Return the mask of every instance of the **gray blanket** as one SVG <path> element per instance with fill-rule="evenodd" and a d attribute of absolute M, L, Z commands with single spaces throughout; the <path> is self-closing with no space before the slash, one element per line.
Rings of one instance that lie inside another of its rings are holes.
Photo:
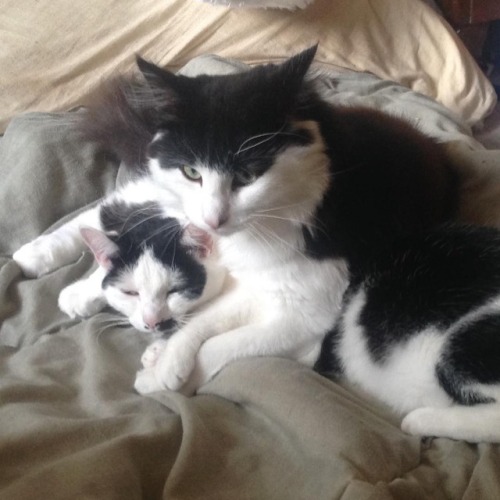
<path fill-rule="evenodd" d="M 105 157 L 94 144 L 80 142 L 70 127 L 74 114 L 30 114 L 13 121 L 0 142 L 0 475 L 0 500 L 59 499 L 249 499 L 425 499 L 465 498 L 470 500 L 500 498 L 500 448 L 496 445 L 475 445 L 443 439 L 418 439 L 404 434 L 399 428 L 400 418 L 355 390 L 327 380 L 295 362 L 285 359 L 267 358 L 242 360 L 229 366 L 191 398 L 165 391 L 143 398 L 132 389 L 141 354 L 150 339 L 132 328 L 114 327 L 114 314 L 109 310 L 83 321 L 71 320 L 57 309 L 57 296 L 62 287 L 91 270 L 92 258 L 85 253 L 78 261 L 37 280 L 25 279 L 10 256 L 13 251 L 66 215 L 90 203 L 114 188 L 119 166 Z"/>

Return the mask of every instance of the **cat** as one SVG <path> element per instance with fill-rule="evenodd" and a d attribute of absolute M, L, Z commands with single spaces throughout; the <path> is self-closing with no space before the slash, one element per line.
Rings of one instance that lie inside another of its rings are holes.
<path fill-rule="evenodd" d="M 155 332 L 164 336 L 175 331 L 185 320 L 188 313 L 220 292 L 225 278 L 225 271 L 217 262 L 212 239 L 207 233 L 189 225 L 185 227 L 175 218 L 165 217 L 159 205 L 153 201 L 137 205 L 128 203 L 114 197 L 99 204 L 99 219 L 102 230 L 81 226 L 80 231 L 83 239 L 92 252 L 99 267 L 87 278 L 74 283 L 61 290 L 58 303 L 61 310 L 73 318 L 91 316 L 107 305 L 124 315 L 137 330 Z"/>
<path fill-rule="evenodd" d="M 410 434 L 446 437 L 474 442 L 487 441 L 500 442 L 500 230 L 485 227 L 447 226 L 420 236 L 397 242 L 384 258 L 373 260 L 361 275 L 353 276 L 345 295 L 341 314 L 335 327 L 325 338 L 315 369 L 325 375 L 343 378 L 359 386 L 404 415 L 401 428 Z"/>
<path fill-rule="evenodd" d="M 100 105 L 85 125 L 99 137 L 102 129 L 121 132 L 104 134 L 118 156 L 129 159 L 128 167 L 138 178 L 123 188 L 123 196 L 147 199 L 149 188 L 160 192 L 161 205 L 176 218 L 183 219 L 216 237 L 220 261 L 230 278 L 220 294 L 202 309 L 166 343 L 156 344 L 147 352 L 148 366 L 137 375 L 136 388 L 143 393 L 164 388 L 193 392 L 230 362 L 248 356 L 286 356 L 312 366 L 318 354 L 323 336 L 333 327 L 352 271 L 363 266 L 367 255 L 383 254 L 392 240 L 402 234 L 422 231 L 454 216 L 457 178 L 439 147 L 404 120 L 362 108 L 334 107 L 323 101 L 315 90 L 314 79 L 306 76 L 317 49 L 313 46 L 280 64 L 261 65 L 233 75 L 186 77 L 172 74 L 138 57 L 138 65 L 144 79 L 120 80 L 113 91 L 119 96 Z M 78 225 L 95 219 L 91 212 L 22 247 L 13 257 L 27 274 L 38 276 L 78 256 L 82 246 Z"/>

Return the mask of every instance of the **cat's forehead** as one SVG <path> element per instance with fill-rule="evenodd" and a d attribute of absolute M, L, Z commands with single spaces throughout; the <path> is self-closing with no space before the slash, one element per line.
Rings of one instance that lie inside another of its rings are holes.
<path fill-rule="evenodd" d="M 153 296 L 159 294 L 163 295 L 170 289 L 178 287 L 184 284 L 185 278 L 182 272 L 176 267 L 170 267 L 157 258 L 151 249 L 146 249 L 133 266 L 128 267 L 123 274 L 122 279 L 132 279 L 136 288 L 144 292 L 145 294 Z"/>

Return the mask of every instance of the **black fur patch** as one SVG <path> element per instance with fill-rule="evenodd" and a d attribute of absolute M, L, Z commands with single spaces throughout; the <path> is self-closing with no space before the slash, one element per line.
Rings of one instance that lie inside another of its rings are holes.
<path fill-rule="evenodd" d="M 177 77 L 175 88 L 177 97 L 176 106 L 176 120 L 166 120 L 161 127 L 162 137 L 152 143 L 148 155 L 159 160 L 162 168 L 179 168 L 185 165 L 193 165 L 199 162 L 216 170 L 234 175 L 243 172 L 249 172 L 257 176 L 262 175 L 272 165 L 277 154 L 292 145 L 304 145 L 311 142 L 310 133 L 289 123 L 289 108 L 294 105 L 297 79 L 283 80 L 280 66 L 268 66 L 233 75 L 215 77 L 205 76 L 194 78 Z"/>
<path fill-rule="evenodd" d="M 500 384 L 500 313 L 498 314 L 488 314 L 472 322 L 465 324 L 455 332 L 447 342 L 445 353 L 439 363 L 436 370 L 440 382 L 444 389 L 460 404 L 469 405 L 488 402 L 493 402 L 492 398 L 486 397 L 468 387 L 470 383 L 493 384 Z"/>
<path fill-rule="evenodd" d="M 453 227 L 449 226 L 420 237 L 408 238 L 397 243 L 387 255 L 372 262 L 362 281 L 366 296 L 366 304 L 361 314 L 361 325 L 365 328 L 369 347 L 374 359 L 383 359 L 387 350 L 396 343 L 406 340 L 416 332 L 433 325 L 444 329 L 500 292 L 500 232 L 491 228 Z"/>

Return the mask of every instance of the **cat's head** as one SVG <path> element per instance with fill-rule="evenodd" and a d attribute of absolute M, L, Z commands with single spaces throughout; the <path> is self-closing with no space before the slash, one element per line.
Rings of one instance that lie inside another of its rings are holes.
<path fill-rule="evenodd" d="M 301 117 L 301 110 L 314 94 L 304 79 L 317 49 L 313 47 L 278 65 L 262 65 L 237 74 L 212 76 L 204 75 L 193 78 L 175 75 L 141 59 L 137 61 L 148 85 L 158 99 L 157 130 L 148 152 L 150 172 L 157 184 L 176 193 L 183 211 L 191 222 L 202 229 L 222 235 L 229 234 L 249 225 L 267 223 L 272 217 L 293 219 L 300 223 L 313 212 L 329 182 L 328 161 L 317 123 Z"/>
<path fill-rule="evenodd" d="M 212 241 L 208 234 L 195 228 L 182 228 L 176 219 L 158 219 L 144 222 L 144 227 L 130 228 L 120 234 L 103 232 L 92 228 L 81 228 L 82 237 L 93 253 L 97 262 L 107 272 L 102 284 L 105 298 L 110 306 L 127 317 L 130 323 L 139 330 L 166 333 L 172 332 L 181 324 L 186 314 L 198 305 L 207 282 L 207 275 L 204 262 L 212 247 Z"/>

